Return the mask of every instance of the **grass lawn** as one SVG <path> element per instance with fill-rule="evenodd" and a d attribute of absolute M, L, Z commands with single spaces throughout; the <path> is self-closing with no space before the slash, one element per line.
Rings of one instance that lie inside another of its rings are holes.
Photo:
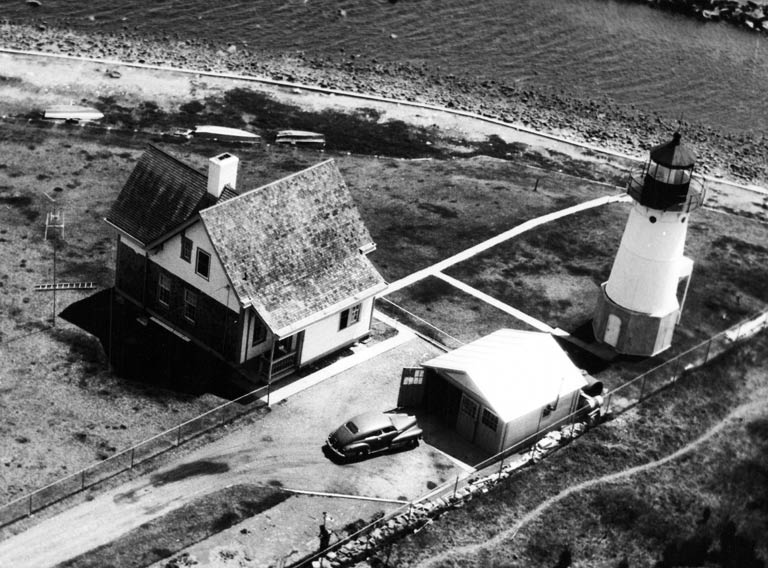
<path fill-rule="evenodd" d="M 0 320 L 0 351 L 5 363 L 0 372 L 0 393 L 5 411 L 0 417 L 0 435 L 10 441 L 0 456 L 0 501 L 5 503 L 195 416 L 223 402 L 218 396 L 159 385 L 121 380 L 108 370 L 103 350 L 95 338 L 62 319 L 52 328 L 53 294 L 34 291 L 34 285 L 53 281 L 53 245 L 55 241 L 57 281 L 92 281 L 99 290 L 110 287 L 113 280 L 115 237 L 103 219 L 147 143 L 157 142 L 181 159 L 204 171 L 208 157 L 221 152 L 222 147 L 212 143 L 166 144 L 153 135 L 118 130 L 107 132 L 65 125 L 5 123 L 0 131 L 0 262 L 9 269 L 0 276 L 2 311 L 8 315 Z M 606 191 L 606 186 L 575 179 L 573 173 L 605 179 L 618 175 L 614 169 L 595 170 L 595 166 L 560 155 L 532 151 L 495 142 L 482 149 L 470 143 L 451 159 L 413 160 L 381 158 L 343 152 L 300 150 L 271 146 L 225 148 L 240 156 L 239 186 L 243 189 L 254 188 L 331 157 L 335 158 L 379 247 L 371 257 L 388 280 L 394 280 L 474 244 L 530 217 L 567 206 Z M 445 326 L 456 328 L 461 341 L 471 340 L 497 325 L 512 325 L 507 316 L 451 291 L 437 311 L 444 314 Z M 51 197 L 64 212 L 66 226 L 62 236 L 44 241 L 44 218 L 52 206 Z M 55 312 L 59 313 L 91 292 L 57 292 Z M 157 110 L 150 104 L 124 108 L 142 119 L 134 125 L 143 126 Z M 477 155 L 483 149 L 500 155 L 515 151 L 515 161 Z M 463 313 L 481 327 L 465 325 Z M 416 313 L 426 312 L 426 304 L 413 306 Z M 376 116 L 354 120 L 375 122 Z M 445 308 L 456 305 L 455 314 Z M 551 173 L 540 169 L 552 165 Z"/>

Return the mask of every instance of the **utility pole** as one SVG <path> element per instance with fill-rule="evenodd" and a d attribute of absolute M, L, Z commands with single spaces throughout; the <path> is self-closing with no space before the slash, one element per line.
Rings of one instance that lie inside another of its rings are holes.
<path fill-rule="evenodd" d="M 63 236 L 64 222 L 64 216 L 62 211 L 57 205 L 56 199 L 52 198 L 47 193 L 42 194 L 53 204 L 46 216 L 44 240 L 48 241 L 48 235 L 49 229 L 59 229 Z M 56 328 L 56 290 L 57 286 L 56 275 L 56 263 L 57 243 L 59 235 L 52 230 L 53 262 L 53 303 L 52 326 Z M 53 191 L 58 192 L 64 191 L 61 187 L 55 187 Z"/>

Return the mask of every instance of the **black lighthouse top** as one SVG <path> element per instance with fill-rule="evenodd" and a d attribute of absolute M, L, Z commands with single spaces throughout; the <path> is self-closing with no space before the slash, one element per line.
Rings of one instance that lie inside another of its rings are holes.
<path fill-rule="evenodd" d="M 640 204 L 650 208 L 665 211 L 689 211 L 700 206 L 703 201 L 703 185 L 692 178 L 695 161 L 695 154 L 681 142 L 680 132 L 675 132 L 671 140 L 652 148 L 650 152 L 650 158 L 639 175 L 630 175 L 628 193 Z"/>
<path fill-rule="evenodd" d="M 686 146 L 681 143 L 681 133 L 675 132 L 672 139 L 668 142 L 657 146 L 651 149 L 650 156 L 651 160 L 657 164 L 672 169 L 680 169 L 693 168 L 695 161 L 695 154 Z"/>

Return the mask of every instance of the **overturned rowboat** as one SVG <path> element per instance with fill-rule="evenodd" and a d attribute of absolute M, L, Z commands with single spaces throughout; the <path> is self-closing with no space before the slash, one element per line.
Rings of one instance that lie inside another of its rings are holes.
<path fill-rule="evenodd" d="M 278 144 L 303 145 L 325 147 L 325 137 L 321 134 L 307 131 L 293 130 L 284 130 L 278 132 L 275 141 Z"/>
<path fill-rule="evenodd" d="M 43 118 L 53 120 L 78 121 L 93 121 L 102 119 L 104 117 L 103 113 L 94 108 L 72 105 L 60 105 L 48 108 L 43 111 Z"/>
<path fill-rule="evenodd" d="M 201 125 L 188 132 L 188 137 L 195 139 L 202 139 L 226 142 L 253 143 L 258 143 L 262 138 L 257 134 L 240 129 L 210 125 Z"/>

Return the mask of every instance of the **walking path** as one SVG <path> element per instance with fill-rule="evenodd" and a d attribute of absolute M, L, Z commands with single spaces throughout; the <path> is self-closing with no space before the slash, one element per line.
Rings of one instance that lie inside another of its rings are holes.
<path fill-rule="evenodd" d="M 388 288 L 379 295 L 385 296 L 430 276 L 435 276 L 439 272 L 470 258 L 510 239 L 544 224 L 578 212 L 601 206 L 610 203 L 631 201 L 631 197 L 625 193 L 605 196 L 578 204 L 525 222 L 492 238 L 480 243 L 446 259 L 389 284 Z"/>
<path fill-rule="evenodd" d="M 718 423 L 699 437 L 680 448 L 676 451 L 660 459 L 576 484 L 565 489 L 556 495 L 548 499 L 526 514 L 516 523 L 511 527 L 498 533 L 490 539 L 479 543 L 455 548 L 433 556 L 417 566 L 424 568 L 441 565 L 450 559 L 451 563 L 461 564 L 459 558 L 468 556 L 475 557 L 484 549 L 491 549 L 503 542 L 513 539 L 523 528 L 541 515 L 550 508 L 571 495 L 599 485 L 620 482 L 632 476 L 664 465 L 693 451 L 717 434 L 729 426 L 742 423 L 745 416 L 756 410 L 768 407 L 768 401 L 765 396 L 765 392 L 756 393 L 757 400 L 740 405 L 732 411 Z"/>

